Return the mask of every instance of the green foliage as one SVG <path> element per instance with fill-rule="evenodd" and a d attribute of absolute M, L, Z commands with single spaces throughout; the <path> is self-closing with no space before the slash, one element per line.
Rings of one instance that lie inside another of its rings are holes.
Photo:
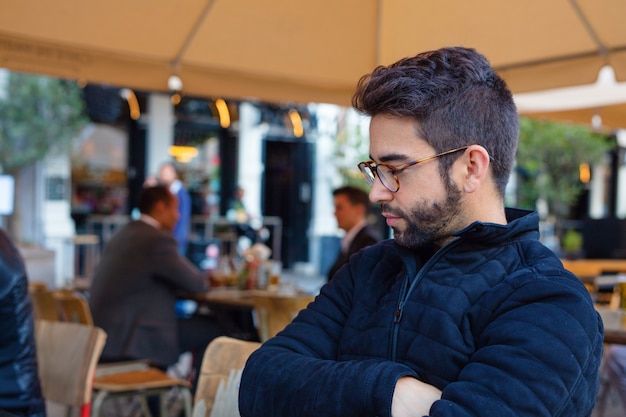
<path fill-rule="evenodd" d="M 561 244 L 563 250 L 568 253 L 575 253 L 581 250 L 583 245 L 583 237 L 582 233 L 576 230 L 572 229 L 568 229 L 563 236 Z"/>
<path fill-rule="evenodd" d="M 44 157 L 51 148 L 58 146 L 69 146 L 71 140 L 88 121 L 85 112 L 81 89 L 73 82 L 19 73 L 8 73 L 5 93 L 0 95 L 0 172 L 4 171 L 11 172 L 28 165 Z"/>
<path fill-rule="evenodd" d="M 590 166 L 601 161 L 608 151 L 615 147 L 615 143 L 604 136 L 590 131 L 585 127 L 569 124 L 520 118 L 520 137 L 516 159 L 518 176 L 517 201 L 518 206 L 534 209 L 538 198 L 543 198 L 547 202 L 550 214 L 562 219 L 568 216 L 569 210 L 584 189 L 579 177 L 579 165 L 587 162 Z"/>
<path fill-rule="evenodd" d="M 357 166 L 359 162 L 369 160 L 369 136 L 362 131 L 363 126 L 358 124 L 354 125 L 349 125 L 346 123 L 340 123 L 340 128 L 335 140 L 335 149 L 333 163 L 337 168 L 339 175 L 342 179 L 341 185 L 349 185 L 361 188 L 369 192 L 370 188 Z"/>

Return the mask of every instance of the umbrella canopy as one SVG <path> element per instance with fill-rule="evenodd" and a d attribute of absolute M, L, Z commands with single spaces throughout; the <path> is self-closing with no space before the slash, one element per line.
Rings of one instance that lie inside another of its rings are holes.
<path fill-rule="evenodd" d="M 538 92 L 522 93 L 515 95 L 518 112 L 529 117 L 567 121 L 579 124 L 585 124 L 596 130 L 612 131 L 621 128 L 626 128 L 626 82 L 616 83 L 612 67 L 606 66 L 601 69 L 596 83 L 578 86 L 546 90 Z"/>
<path fill-rule="evenodd" d="M 96 1 L 74 0 L 5 0 L 0 15 L 0 67 L 23 71 L 150 91 L 167 91 L 169 75 L 176 74 L 182 79 L 184 93 L 208 97 L 217 96 L 285 102 L 323 102 L 348 105 L 358 78 L 380 64 L 389 64 L 400 58 L 443 46 L 458 45 L 473 47 L 485 54 L 516 93 L 594 82 L 601 66 L 611 64 L 618 80 L 626 80 L 626 0 L 482 0 L 478 2 L 459 0 L 420 1 L 414 0 L 327 0 L 305 1 L 281 0 L 118 0 Z"/>
<path fill-rule="evenodd" d="M 527 117 L 552 120 L 564 121 L 588 126 L 596 130 L 608 132 L 626 128 L 626 103 L 594 107 L 589 107 L 578 109 L 553 111 L 549 112 L 536 112 L 522 113 Z"/>

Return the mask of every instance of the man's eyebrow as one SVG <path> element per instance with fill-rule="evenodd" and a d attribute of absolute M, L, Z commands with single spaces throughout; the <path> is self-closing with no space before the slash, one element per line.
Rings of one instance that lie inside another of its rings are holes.
<path fill-rule="evenodd" d="M 403 154 L 391 153 L 392 154 L 388 154 L 381 156 L 378 162 L 382 163 L 386 163 L 390 161 L 402 161 L 407 160 L 408 156 Z M 371 154 L 370 156 L 369 154 L 370 159 L 374 162 L 374 159 Z"/>

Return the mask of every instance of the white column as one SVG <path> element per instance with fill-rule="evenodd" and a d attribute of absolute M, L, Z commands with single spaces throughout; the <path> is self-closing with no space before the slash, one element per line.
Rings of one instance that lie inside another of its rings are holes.
<path fill-rule="evenodd" d="M 319 236 L 326 235 L 335 235 L 337 231 L 337 224 L 334 215 L 334 200 L 331 192 L 342 183 L 334 160 L 334 155 L 337 132 L 337 120 L 340 114 L 340 107 L 333 105 L 321 104 L 316 106 L 316 114 L 318 122 L 318 136 L 316 140 L 316 148 L 315 173 L 313 217 L 312 221 L 314 233 Z"/>
<path fill-rule="evenodd" d="M 267 131 L 267 126 L 259 125 L 260 112 L 255 106 L 249 103 L 244 102 L 240 105 L 239 114 L 239 141 L 238 164 L 238 184 L 245 190 L 244 199 L 244 205 L 253 218 L 259 218 L 262 212 L 261 203 L 261 182 L 264 169 L 264 164 L 262 160 L 263 138 Z"/>
<path fill-rule="evenodd" d="M 592 168 L 592 176 L 590 185 L 589 202 L 589 217 L 595 219 L 605 218 L 607 214 L 606 193 L 607 195 L 606 185 L 607 173 L 610 169 L 608 161 L 604 160 L 602 163 L 594 164 Z"/>
<path fill-rule="evenodd" d="M 322 237 L 336 235 L 338 231 L 336 219 L 334 215 L 334 200 L 332 194 L 333 189 L 341 185 L 341 180 L 334 160 L 337 132 L 337 121 L 343 111 L 339 106 L 326 104 L 317 104 L 314 109 L 318 122 L 317 129 L 318 135 L 315 139 L 315 172 L 313 190 L 314 188 L 313 202 L 309 251 L 310 262 L 315 268 L 315 273 L 319 275 L 322 265 Z"/>
<path fill-rule="evenodd" d="M 43 184 L 43 190 L 41 210 L 39 217 L 42 222 L 45 248 L 55 251 L 55 282 L 56 286 L 62 286 L 73 278 L 73 246 L 70 242 L 75 234 L 75 225 L 70 215 L 71 211 L 71 189 L 70 185 L 71 177 L 71 167 L 69 155 L 65 152 L 50 151 L 42 163 L 42 173 L 40 180 Z"/>
<path fill-rule="evenodd" d="M 169 146 L 173 144 L 175 118 L 173 105 L 171 104 L 169 95 L 152 93 L 148 96 L 148 105 L 149 113 L 147 117 L 147 159 L 146 163 L 147 175 L 156 175 L 160 166 L 163 162 L 171 160 L 171 156 L 168 153 Z"/>

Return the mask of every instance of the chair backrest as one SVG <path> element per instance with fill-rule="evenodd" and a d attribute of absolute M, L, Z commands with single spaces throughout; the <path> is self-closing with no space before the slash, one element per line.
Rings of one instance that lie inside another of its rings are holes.
<path fill-rule="evenodd" d="M 209 417 L 216 401 L 216 397 L 220 384 L 227 384 L 233 373 L 240 372 L 250 354 L 256 350 L 261 344 L 257 342 L 245 341 L 224 336 L 220 336 L 213 340 L 206 349 L 202 360 L 202 364 L 195 395 L 194 406 L 194 417 Z M 237 393 L 237 389 L 232 389 L 228 392 L 236 398 L 224 398 L 222 402 L 232 404 L 236 408 L 237 401 L 236 397 Z"/>
<path fill-rule="evenodd" d="M 35 338 L 37 349 L 38 371 L 44 398 L 48 401 L 68 406 L 81 407 L 90 404 L 92 391 L 91 387 L 96 367 L 106 340 L 106 333 L 101 328 L 74 323 L 35 320 Z"/>
<path fill-rule="evenodd" d="M 75 292 L 67 290 L 61 290 L 54 293 L 54 297 L 59 309 L 61 317 L 63 321 L 89 325 L 94 325 L 93 320 L 88 303 L 85 297 Z"/>
<path fill-rule="evenodd" d="M 254 309 L 257 317 L 259 336 L 262 342 L 263 342 L 274 336 L 288 325 L 298 313 L 308 305 L 314 299 L 314 295 L 286 295 L 267 292 L 269 293 L 255 293 L 253 296 Z"/>
<path fill-rule="evenodd" d="M 46 289 L 34 288 L 29 293 L 33 308 L 33 315 L 35 320 L 59 321 L 60 319 L 57 303 L 52 292 Z"/>

